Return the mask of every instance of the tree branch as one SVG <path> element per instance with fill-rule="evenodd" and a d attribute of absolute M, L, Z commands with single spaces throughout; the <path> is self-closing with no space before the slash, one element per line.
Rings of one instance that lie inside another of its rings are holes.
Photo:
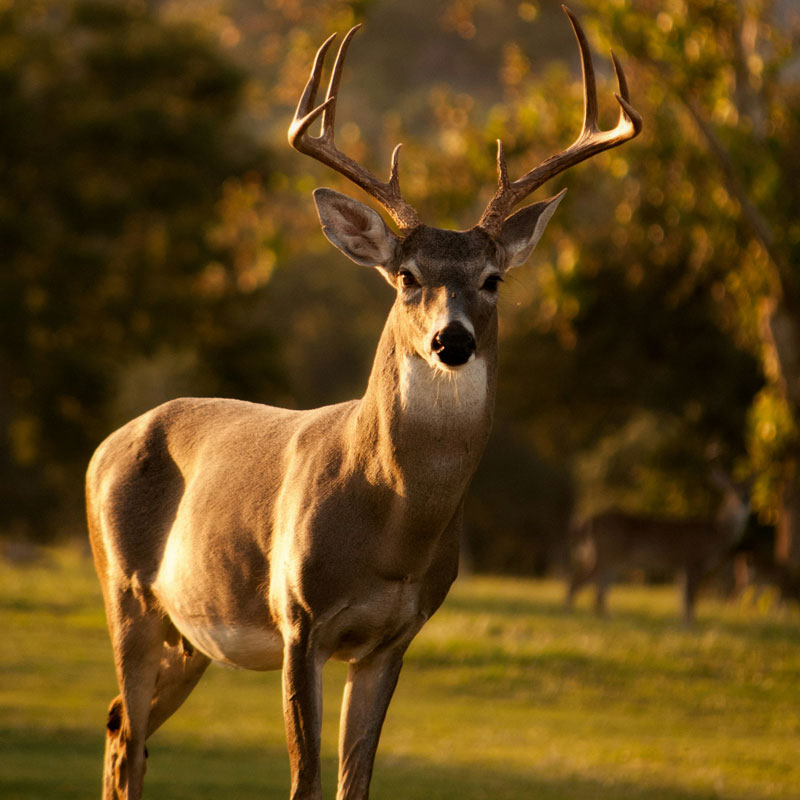
<path fill-rule="evenodd" d="M 741 208 L 742 216 L 764 248 L 776 269 L 785 301 L 794 306 L 797 295 L 796 281 L 789 264 L 776 243 L 770 224 L 752 202 L 746 189 L 739 178 L 733 160 L 691 98 L 682 97 L 681 101 L 686 107 L 723 173 L 730 193 L 736 198 Z"/>

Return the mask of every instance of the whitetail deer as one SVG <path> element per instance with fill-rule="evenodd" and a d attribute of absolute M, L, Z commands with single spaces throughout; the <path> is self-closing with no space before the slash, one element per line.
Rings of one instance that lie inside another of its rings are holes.
<path fill-rule="evenodd" d="M 376 266 L 398 293 L 380 339 L 365 395 L 359 400 L 303 412 L 225 399 L 178 399 L 153 409 L 112 434 L 96 451 L 87 474 L 88 521 L 96 566 L 102 584 L 120 691 L 108 711 L 103 798 L 139 798 L 142 792 L 146 739 L 182 704 L 212 660 L 253 670 L 283 670 L 283 706 L 290 759 L 292 799 L 320 798 L 321 669 L 329 657 L 349 662 L 340 726 L 338 798 L 366 798 L 382 724 L 409 642 L 442 602 L 456 574 L 464 496 L 489 434 L 495 395 L 498 285 L 507 270 L 525 262 L 564 193 L 508 216 L 515 205 L 551 177 L 586 158 L 635 137 L 641 128 L 641 118 L 631 106 L 623 70 L 614 59 L 620 90 L 620 120 L 611 132 L 598 129 L 595 85 L 588 44 L 576 20 L 570 15 L 583 61 L 585 104 L 584 128 L 575 143 L 512 183 L 508 178 L 502 147 L 498 144 L 499 189 L 475 227 L 460 233 L 424 226 L 399 192 L 396 149 L 389 182 L 382 182 L 338 150 L 333 139 L 335 105 L 345 53 L 356 27 L 342 41 L 324 103 L 314 106 L 329 39 L 321 46 L 289 131 L 290 144 L 348 177 L 382 204 L 402 231 L 395 235 L 375 211 L 328 188 L 313 193 L 325 236 L 358 265 Z M 321 117 L 321 136 L 309 136 L 308 127 Z"/>
<path fill-rule="evenodd" d="M 697 594 L 701 581 L 727 558 L 731 558 L 735 547 L 743 534 L 750 514 L 750 503 L 746 492 L 718 472 L 712 479 L 723 495 L 715 517 L 682 519 L 635 515 L 619 511 L 608 511 L 586 519 L 570 531 L 570 572 L 568 579 L 566 603 L 571 608 L 577 592 L 589 582 L 595 585 L 595 610 L 600 616 L 607 613 L 606 597 L 609 587 L 620 574 L 636 570 L 667 575 L 682 574 L 682 611 L 684 624 L 693 623 Z"/>

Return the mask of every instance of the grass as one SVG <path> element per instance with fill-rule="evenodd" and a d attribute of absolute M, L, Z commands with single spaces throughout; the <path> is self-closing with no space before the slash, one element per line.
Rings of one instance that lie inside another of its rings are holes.
<path fill-rule="evenodd" d="M 372 799 L 445 800 L 759 800 L 800 797 L 800 618 L 797 613 L 728 605 L 709 599 L 699 604 L 699 624 L 687 632 L 678 623 L 675 589 L 616 586 L 610 594 L 611 618 L 599 620 L 590 613 L 588 595 L 571 615 L 561 608 L 562 586 L 557 582 L 472 577 L 458 581 L 445 604 L 412 645 L 384 729 L 372 786 Z M 33 565 L 0 564 L 0 795 L 7 800 L 83 798 L 99 795 L 105 710 L 116 689 L 100 594 L 90 561 L 75 549 L 60 548 Z M 288 766 L 281 715 L 279 675 L 211 668 L 185 706 L 152 738 L 145 796 L 170 800 L 224 795 L 239 800 L 288 797 Z M 337 709 L 345 672 L 343 664 L 326 667 L 323 743 L 325 798 L 335 796 Z"/>

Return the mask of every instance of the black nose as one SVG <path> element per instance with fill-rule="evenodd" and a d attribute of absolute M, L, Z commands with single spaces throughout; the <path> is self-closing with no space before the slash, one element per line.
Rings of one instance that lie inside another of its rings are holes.
<path fill-rule="evenodd" d="M 465 364 L 475 352 L 476 348 L 475 339 L 461 322 L 452 322 L 436 334 L 432 341 L 432 349 L 442 363 L 448 366 L 459 366 Z"/>

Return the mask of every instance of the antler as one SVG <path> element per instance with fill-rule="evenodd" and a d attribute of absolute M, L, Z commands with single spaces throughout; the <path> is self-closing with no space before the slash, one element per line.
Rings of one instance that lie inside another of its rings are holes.
<path fill-rule="evenodd" d="M 310 156 L 332 168 L 362 188 L 383 205 L 397 225 L 405 231 L 420 225 L 420 221 L 416 212 L 403 198 L 399 186 L 398 167 L 399 143 L 392 153 L 390 178 L 388 182 L 383 182 L 339 150 L 334 143 L 334 125 L 337 95 L 346 53 L 351 39 L 362 25 L 356 25 L 345 36 L 340 46 L 334 65 L 324 102 L 315 107 L 316 98 L 326 53 L 336 34 L 329 37 L 322 45 L 317 52 L 310 76 L 300 100 L 288 133 L 289 143 L 300 152 Z M 321 116 L 321 134 L 315 137 L 308 134 L 309 126 Z"/>
<path fill-rule="evenodd" d="M 550 157 L 515 182 L 509 182 L 502 142 L 498 140 L 497 162 L 498 172 L 498 189 L 483 214 L 478 225 L 492 234 L 496 235 L 510 212 L 516 204 L 551 178 L 572 166 L 603 151 L 617 146 L 637 136 L 642 129 L 642 117 L 631 105 L 627 82 L 621 65 L 612 51 L 611 55 L 619 86 L 619 94 L 614 94 L 621 107 L 618 123 L 612 130 L 604 131 L 599 129 L 596 87 L 592 60 L 587 39 L 577 19 L 567 7 L 562 4 L 562 8 L 569 18 L 578 41 L 581 56 L 584 88 L 584 119 L 582 131 L 574 142 L 566 149 Z"/>

